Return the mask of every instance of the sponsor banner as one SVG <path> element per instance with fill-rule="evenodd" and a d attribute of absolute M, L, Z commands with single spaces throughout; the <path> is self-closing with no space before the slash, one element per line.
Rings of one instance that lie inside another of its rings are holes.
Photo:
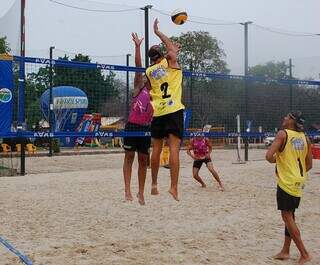
<path fill-rule="evenodd" d="M 54 97 L 53 102 L 53 108 L 54 110 L 65 109 L 70 109 L 87 108 L 88 106 L 88 101 L 87 97 L 71 96 L 66 96 L 62 97 Z"/>
<path fill-rule="evenodd" d="M 7 61 L 0 60 L 0 133 L 7 133 L 11 131 L 12 120 L 13 114 L 13 78 L 12 61 L 6 60 Z"/>
<path fill-rule="evenodd" d="M 34 132 L 28 131 L 8 132 L 4 133 L 0 132 L 0 138 L 19 138 L 23 137 L 28 138 L 46 138 L 51 137 L 55 138 L 76 137 L 89 137 L 93 138 L 100 137 L 150 137 L 152 133 L 143 131 L 127 131 L 121 130 L 119 131 L 90 131 L 85 132 L 81 131 L 71 132 Z M 273 136 L 273 137 L 277 134 L 274 132 L 265 132 L 261 133 L 257 132 L 249 132 L 251 133 L 244 132 L 240 133 L 234 132 L 208 132 L 210 133 L 202 132 L 194 132 L 184 131 L 184 137 L 195 137 L 200 136 L 214 138 L 235 138 L 239 136 L 243 138 L 256 138 Z M 319 132 L 305 132 L 311 138 L 319 138 L 320 134 Z"/>

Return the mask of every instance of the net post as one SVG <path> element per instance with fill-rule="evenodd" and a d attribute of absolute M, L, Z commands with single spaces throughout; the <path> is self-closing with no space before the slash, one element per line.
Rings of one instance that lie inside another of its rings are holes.
<path fill-rule="evenodd" d="M 51 46 L 49 52 L 50 50 L 50 57 L 49 76 L 50 87 L 49 104 L 49 116 L 48 114 L 49 126 L 50 133 L 49 142 L 49 152 L 48 156 L 51 157 L 52 157 L 53 153 L 53 143 L 51 134 L 53 131 L 53 121 L 52 117 L 53 105 L 53 91 L 52 93 L 53 85 L 53 69 L 52 65 L 53 55 L 53 49 L 56 47 Z"/>
<path fill-rule="evenodd" d="M 244 164 L 245 162 L 241 159 L 240 155 L 241 145 L 241 138 L 240 133 L 241 135 L 241 129 L 240 125 L 241 123 L 241 119 L 239 114 L 238 113 L 236 117 L 237 123 L 237 161 L 234 163 L 232 164 Z"/>

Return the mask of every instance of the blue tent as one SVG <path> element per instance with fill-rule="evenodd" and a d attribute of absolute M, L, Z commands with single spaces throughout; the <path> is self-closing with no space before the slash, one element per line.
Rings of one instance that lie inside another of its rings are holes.
<path fill-rule="evenodd" d="M 80 89 L 76 87 L 68 86 L 59 86 L 52 88 L 53 106 L 52 116 L 54 127 L 54 131 L 75 131 L 80 122 L 83 115 L 86 111 L 88 106 L 88 99 L 86 94 Z M 40 99 L 41 110 L 46 120 L 50 119 L 49 118 L 49 111 L 50 89 L 47 89 L 42 95 Z"/>

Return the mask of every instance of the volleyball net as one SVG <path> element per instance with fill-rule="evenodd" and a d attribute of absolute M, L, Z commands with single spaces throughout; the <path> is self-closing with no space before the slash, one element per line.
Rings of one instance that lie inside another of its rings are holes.
<path fill-rule="evenodd" d="M 244 132 L 250 126 L 250 132 L 254 133 L 261 132 L 271 132 L 280 127 L 282 117 L 291 110 L 298 109 L 302 111 L 306 119 L 306 130 L 312 129 L 312 125 L 319 121 L 318 115 L 320 107 L 320 81 L 291 79 L 272 79 L 253 76 L 229 75 L 225 74 L 185 71 L 183 82 L 183 102 L 186 108 L 191 110 L 192 114 L 190 118 L 189 127 L 194 128 L 202 127 L 206 124 L 210 124 L 214 127 L 224 127 L 226 132 L 236 132 L 236 116 L 240 115 L 242 119 L 241 127 Z M 91 63 L 88 56 L 77 55 L 73 60 L 53 60 L 41 58 L 24 57 L 25 82 L 19 78 L 20 65 L 22 61 L 22 57 L 14 57 L 12 68 L 12 73 L 14 81 L 13 90 L 13 106 L 12 125 L 18 121 L 19 110 L 25 118 L 25 130 L 22 134 L 26 136 L 31 136 L 30 132 L 39 126 L 39 122 L 48 119 L 41 101 L 41 96 L 52 88 L 67 86 L 77 88 L 84 93 L 80 95 L 73 91 L 53 92 L 52 101 L 54 109 L 52 111 L 56 119 L 59 111 L 66 112 L 71 109 L 76 109 L 80 115 L 98 113 L 107 118 L 117 117 L 125 120 L 128 114 L 133 86 L 134 72 L 144 72 L 144 68 L 137 68 L 128 66 Z M 58 136 L 66 129 L 57 127 L 52 132 Z M 66 134 L 80 136 L 78 132 L 67 129 Z M 87 97 L 87 104 L 81 106 L 80 97 Z M 76 118 L 69 113 L 64 119 L 80 119 L 79 114 Z M 19 89 L 24 93 L 25 97 L 18 97 Z M 19 79 L 25 86 L 19 88 Z M 10 131 L 8 135 L 2 134 L 2 136 L 16 135 Z M 246 137 L 252 137 L 249 133 Z"/>
<path fill-rule="evenodd" d="M 47 137 L 95 137 L 99 136 L 108 137 L 145 136 L 140 132 L 126 132 L 122 130 L 128 115 L 135 72 L 143 72 L 145 69 L 127 66 L 92 63 L 88 56 L 77 55 L 73 60 L 52 60 L 43 58 L 13 57 L 12 70 L 8 69 L 8 74 L 12 74 L 13 83 L 12 90 L 12 108 L 9 114 L 9 125 L 6 130 L 2 129 L 1 138 L 24 137 L 30 138 Z M 208 123 L 214 128 L 221 128 L 221 130 L 207 132 L 206 136 L 215 138 L 234 137 L 238 136 L 236 118 L 239 114 L 241 118 L 241 136 L 250 138 L 261 137 L 275 133 L 281 125 L 281 118 L 294 109 L 300 109 L 306 118 L 306 131 L 311 133 L 314 129 L 313 125 L 319 122 L 320 98 L 320 81 L 289 79 L 271 79 L 254 76 L 247 76 L 185 71 L 183 82 L 183 102 L 188 113 L 188 123 L 185 129 L 185 137 L 190 136 L 190 128 L 201 128 Z M 93 130 L 86 130 L 80 126 L 84 118 L 93 115 L 98 116 L 98 125 Z M 21 71 L 24 71 L 25 80 L 21 80 Z"/>
<path fill-rule="evenodd" d="M 7 159 L 7 165 L 20 164 L 12 158 L 12 152 L 16 152 L 18 158 L 22 140 L 28 145 L 27 152 L 32 153 L 34 148 L 47 150 L 54 141 L 59 147 L 90 146 L 121 146 L 122 137 L 150 137 L 150 132 L 124 130 L 130 107 L 134 76 L 138 72 L 145 72 L 144 68 L 119 65 L 93 63 L 88 56 L 76 55 L 73 59 L 63 58 L 56 60 L 40 58 L 14 56 L 0 60 L 1 68 L 1 124 L 0 129 L 2 163 Z M 251 76 L 232 75 L 204 72 L 183 71 L 183 101 L 185 105 L 184 120 L 184 137 L 189 138 L 199 134 L 211 138 L 214 144 L 239 148 L 239 141 L 263 145 L 263 139 L 268 136 L 273 136 L 281 126 L 281 119 L 292 110 L 301 110 L 306 119 L 305 128 L 311 139 L 319 139 L 319 134 L 320 88 L 320 81 L 291 79 L 274 79 Z M 205 125 L 210 125 L 211 129 L 199 132 Z M 9 167 L 3 164 L 2 168 Z M 5 153 L 5 145 L 8 149 Z"/>

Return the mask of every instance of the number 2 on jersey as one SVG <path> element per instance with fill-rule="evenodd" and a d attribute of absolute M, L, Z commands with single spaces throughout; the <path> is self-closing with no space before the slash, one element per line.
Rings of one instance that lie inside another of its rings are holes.
<path fill-rule="evenodd" d="M 165 82 L 161 84 L 160 88 L 163 93 L 162 97 L 163 99 L 171 97 L 170 93 L 169 95 L 168 92 L 168 88 L 169 84 L 166 82 Z"/>

